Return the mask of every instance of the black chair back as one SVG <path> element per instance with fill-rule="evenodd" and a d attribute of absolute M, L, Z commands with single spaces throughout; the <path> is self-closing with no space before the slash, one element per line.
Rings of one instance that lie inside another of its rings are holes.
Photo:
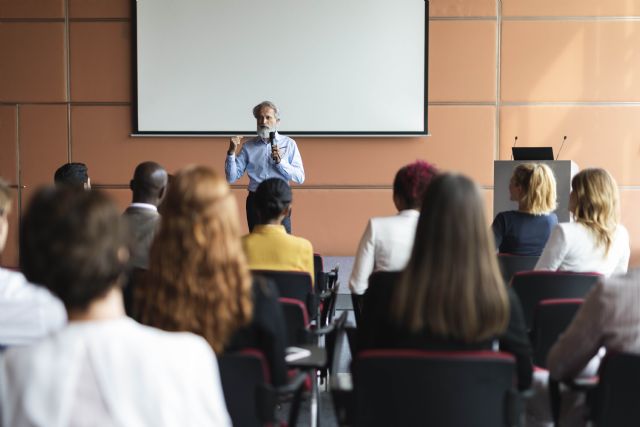
<path fill-rule="evenodd" d="M 500 253 L 497 257 L 502 276 L 506 284 L 510 283 L 512 278 L 516 273 L 533 270 L 539 258 L 536 256 L 520 256 Z"/>
<path fill-rule="evenodd" d="M 588 403 L 591 408 L 591 417 L 595 422 L 595 426 L 640 426 L 640 414 L 638 407 L 640 400 L 640 388 L 638 380 L 640 379 L 640 355 L 618 353 L 607 355 L 602 364 L 600 371 L 600 380 L 594 392 L 589 395 Z"/>
<path fill-rule="evenodd" d="M 289 346 L 292 346 L 310 343 L 310 338 L 308 333 L 308 329 L 310 325 L 309 317 L 305 305 L 300 301 L 296 299 L 280 297 L 279 301 L 282 308 L 287 330 L 287 342 Z"/>
<path fill-rule="evenodd" d="M 526 272 L 516 273 L 512 280 L 512 286 L 520 300 L 525 318 L 527 328 L 531 329 L 533 320 L 533 316 L 535 308 L 540 301 L 547 299 L 561 299 L 584 298 L 589 291 L 598 281 L 602 276 L 596 273 L 559 272 L 543 271 Z"/>
<path fill-rule="evenodd" d="M 252 270 L 252 273 L 256 276 L 264 277 L 273 281 L 277 287 L 280 297 L 290 298 L 298 300 L 306 305 L 308 313 L 312 319 L 316 319 L 318 307 L 317 297 L 314 293 L 311 276 L 308 273 L 296 271 L 257 270 Z"/>
<path fill-rule="evenodd" d="M 550 299 L 540 301 L 536 307 L 534 313 L 533 326 L 531 332 L 531 339 L 533 347 L 533 361 L 534 365 L 547 369 L 546 361 L 549 350 L 557 340 L 560 334 L 566 330 L 583 302 L 583 299 Z"/>
<path fill-rule="evenodd" d="M 275 421 L 273 415 L 276 402 L 270 402 L 268 389 L 270 381 L 268 365 L 264 356 L 259 350 L 247 349 L 236 353 L 224 354 L 218 360 L 223 390 L 228 411 L 234 426 L 249 427 L 253 426 L 257 427 Z"/>
<path fill-rule="evenodd" d="M 320 254 L 314 253 L 313 257 L 314 265 L 314 271 L 316 287 L 320 290 L 326 290 L 326 278 L 324 274 L 324 270 L 323 259 Z"/>
<path fill-rule="evenodd" d="M 501 426 L 514 424 L 513 419 L 520 419 L 519 414 L 509 411 L 516 395 L 513 389 L 515 365 L 513 357 L 504 353 L 486 351 L 470 352 L 434 352 L 414 350 L 366 350 L 358 354 L 353 363 L 353 380 L 355 396 L 355 426 L 362 426 Z"/>

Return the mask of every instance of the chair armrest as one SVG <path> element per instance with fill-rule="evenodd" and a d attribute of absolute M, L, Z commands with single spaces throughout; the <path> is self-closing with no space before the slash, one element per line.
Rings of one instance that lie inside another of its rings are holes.
<path fill-rule="evenodd" d="M 303 372 L 298 372 L 287 384 L 275 387 L 269 384 L 261 384 L 256 389 L 256 401 L 258 406 L 257 411 L 259 419 L 266 424 L 274 423 L 277 421 L 276 412 L 277 405 L 286 397 L 293 395 L 289 417 L 289 425 L 296 425 L 303 390 L 307 374 Z"/>

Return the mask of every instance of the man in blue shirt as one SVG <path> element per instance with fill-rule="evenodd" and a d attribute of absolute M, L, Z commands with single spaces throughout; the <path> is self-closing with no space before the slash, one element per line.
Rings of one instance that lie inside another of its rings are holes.
<path fill-rule="evenodd" d="M 257 123 L 257 137 L 252 138 L 244 143 L 238 155 L 236 155 L 237 148 L 243 138 L 239 136 L 232 137 L 230 143 L 225 163 L 225 174 L 228 182 L 232 183 L 239 179 L 246 171 L 249 177 L 248 196 L 246 202 L 247 220 L 250 232 L 258 222 L 257 214 L 253 204 L 254 193 L 260 183 L 264 180 L 270 178 L 279 178 L 288 182 L 293 181 L 299 184 L 304 183 L 305 175 L 300 153 L 294 140 L 278 133 L 277 128 L 280 121 L 278 108 L 272 102 L 264 101 L 253 108 L 253 113 Z M 282 221 L 288 233 L 291 232 L 290 216 Z"/>

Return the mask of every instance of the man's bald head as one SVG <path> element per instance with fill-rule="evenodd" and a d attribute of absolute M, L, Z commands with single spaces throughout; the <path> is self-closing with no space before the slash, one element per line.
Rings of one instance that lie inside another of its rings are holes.
<path fill-rule="evenodd" d="M 168 176 L 166 171 L 162 166 L 155 162 L 148 161 L 139 164 L 135 169 L 133 178 L 130 182 L 130 187 L 133 193 L 133 203 L 148 203 L 157 206 L 164 195 L 167 184 Z"/>

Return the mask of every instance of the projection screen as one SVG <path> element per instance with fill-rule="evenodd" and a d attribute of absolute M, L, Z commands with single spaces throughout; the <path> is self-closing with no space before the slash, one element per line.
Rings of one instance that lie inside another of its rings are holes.
<path fill-rule="evenodd" d="M 428 8 L 424 0 L 272 0 L 265 2 L 250 0 L 136 0 L 137 107 L 136 134 L 203 134 L 224 135 L 248 133 L 256 130 L 251 108 L 263 100 L 273 101 L 281 110 L 280 131 L 294 135 L 426 135 L 428 16 Z"/>

